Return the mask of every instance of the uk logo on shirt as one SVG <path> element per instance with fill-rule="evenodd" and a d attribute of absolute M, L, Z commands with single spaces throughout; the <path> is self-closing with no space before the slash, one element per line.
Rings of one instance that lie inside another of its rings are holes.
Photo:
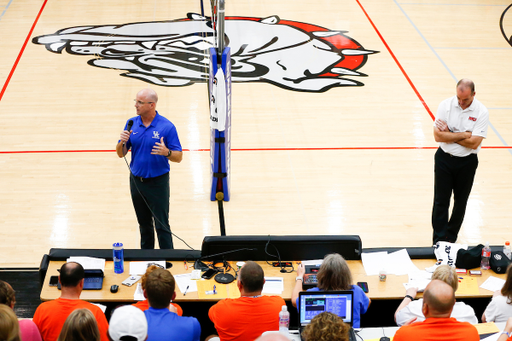
<path fill-rule="evenodd" d="M 153 131 L 153 137 L 152 138 L 156 139 L 160 139 L 159 133 L 157 131 Z"/>
<path fill-rule="evenodd" d="M 477 120 L 477 118 L 475 117 L 471 117 L 470 115 L 469 120 L 476 122 Z"/>

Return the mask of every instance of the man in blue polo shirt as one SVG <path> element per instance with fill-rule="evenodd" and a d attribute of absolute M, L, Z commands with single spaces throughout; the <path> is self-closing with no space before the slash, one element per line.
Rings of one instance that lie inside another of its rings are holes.
<path fill-rule="evenodd" d="M 173 312 L 169 311 L 169 304 L 176 298 L 175 287 L 175 280 L 172 274 L 168 270 L 157 268 L 147 275 L 144 295 L 147 299 L 150 307 L 144 312 L 146 316 L 148 326 L 147 341 L 166 341 L 170 340 L 191 341 L 200 341 L 201 327 L 198 321 L 195 317 L 190 317 L 180 316 Z"/>
<path fill-rule="evenodd" d="M 170 197 L 169 176 L 170 166 L 168 161 L 180 163 L 183 155 L 176 128 L 172 122 L 157 113 L 156 108 L 158 97 L 155 91 L 151 89 L 143 89 L 136 95 L 135 104 L 137 116 L 128 120 L 118 142 L 116 149 L 117 155 L 122 159 L 131 148 L 132 153 L 130 165 L 131 172 L 130 179 L 130 189 L 141 235 L 141 249 L 154 249 L 155 243 L 154 232 L 155 226 L 160 249 L 173 249 L 173 244 L 169 221 L 169 201 Z"/>

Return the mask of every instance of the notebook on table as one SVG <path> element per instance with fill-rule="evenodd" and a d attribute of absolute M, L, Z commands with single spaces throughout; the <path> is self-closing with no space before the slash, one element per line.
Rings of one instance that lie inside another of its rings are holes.
<path fill-rule="evenodd" d="M 354 331 L 352 327 L 353 321 L 353 292 L 349 290 L 344 291 L 307 291 L 299 293 L 299 302 L 298 306 L 299 312 L 299 330 L 302 340 L 302 332 L 315 316 L 323 312 L 329 312 L 339 316 L 346 323 L 350 325 L 349 336 L 349 341 L 354 341 L 356 340 Z"/>

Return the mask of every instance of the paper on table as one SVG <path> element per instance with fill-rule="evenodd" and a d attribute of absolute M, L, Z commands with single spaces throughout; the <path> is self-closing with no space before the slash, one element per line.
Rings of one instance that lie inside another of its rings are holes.
<path fill-rule="evenodd" d="M 378 275 L 381 270 L 385 270 L 387 274 L 402 275 L 420 271 L 413 263 L 406 249 L 404 249 L 388 254 L 386 251 L 380 252 L 362 253 L 362 262 L 366 272 L 367 276 Z"/>
<path fill-rule="evenodd" d="M 136 289 L 134 293 L 134 300 L 138 301 L 142 301 L 145 300 L 145 299 L 142 288 L 141 283 L 138 283 Z"/>
<path fill-rule="evenodd" d="M 191 279 L 191 273 L 188 273 L 184 274 L 174 275 L 175 280 L 182 294 L 190 292 L 196 292 L 198 291 L 197 286 L 197 281 Z"/>
<path fill-rule="evenodd" d="M 284 289 L 283 278 L 281 277 L 265 277 L 265 283 L 263 287 L 262 293 L 273 294 L 281 295 Z"/>
<path fill-rule="evenodd" d="M 101 269 L 103 272 L 105 269 L 105 259 L 101 258 L 89 257 L 69 257 L 66 262 L 75 262 L 81 264 L 84 269 L 84 270 Z"/>
<path fill-rule="evenodd" d="M 418 288 L 418 292 L 423 292 L 426 286 L 430 283 L 432 274 L 425 271 L 417 271 L 419 272 L 409 273 L 409 282 L 407 283 L 403 283 L 404 286 L 406 290 L 412 287 Z"/>
<path fill-rule="evenodd" d="M 484 289 L 489 290 L 493 292 L 497 290 L 501 290 L 506 280 L 492 276 L 490 276 L 480 287 Z"/>
<path fill-rule="evenodd" d="M 141 275 L 145 274 L 148 267 L 148 266 L 153 264 L 158 265 L 165 269 L 165 260 L 161 260 L 163 261 L 131 261 L 130 264 L 130 275 Z"/>
<path fill-rule="evenodd" d="M 386 251 L 382 252 L 362 253 L 362 262 L 367 276 L 378 275 L 379 271 L 383 270 L 388 271 L 387 266 L 387 259 L 388 255 Z"/>
<path fill-rule="evenodd" d="M 476 277 L 468 276 L 460 276 L 459 278 L 459 282 L 457 291 L 457 295 L 470 296 L 478 295 L 479 291 L 478 286 L 478 282 Z"/>
<path fill-rule="evenodd" d="M 490 322 L 486 323 L 480 323 L 475 325 L 476 328 L 479 334 L 480 335 L 485 334 L 498 333 L 501 331 L 500 330 L 497 325 L 493 322 Z"/>
<path fill-rule="evenodd" d="M 388 254 L 387 263 L 388 261 L 388 274 L 401 275 L 418 272 L 420 271 L 414 264 L 411 259 L 406 249 L 401 249 L 401 250 Z"/>
<path fill-rule="evenodd" d="M 100 308 L 103 312 L 104 313 L 105 313 L 107 306 L 106 306 L 102 304 L 94 303 L 91 304 L 95 305 Z"/>
<path fill-rule="evenodd" d="M 306 266 L 307 265 L 314 265 L 312 266 L 318 265 L 318 266 L 322 264 L 323 260 L 324 259 L 316 259 L 314 260 L 303 260 L 301 261 L 302 265 Z"/>

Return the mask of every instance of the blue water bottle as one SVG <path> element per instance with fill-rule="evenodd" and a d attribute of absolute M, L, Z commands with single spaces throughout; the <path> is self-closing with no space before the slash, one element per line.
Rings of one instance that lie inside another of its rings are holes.
<path fill-rule="evenodd" d="M 121 243 L 114 243 L 113 246 L 113 255 L 114 267 L 114 271 L 116 274 L 120 274 L 124 272 L 124 253 L 123 244 Z"/>

